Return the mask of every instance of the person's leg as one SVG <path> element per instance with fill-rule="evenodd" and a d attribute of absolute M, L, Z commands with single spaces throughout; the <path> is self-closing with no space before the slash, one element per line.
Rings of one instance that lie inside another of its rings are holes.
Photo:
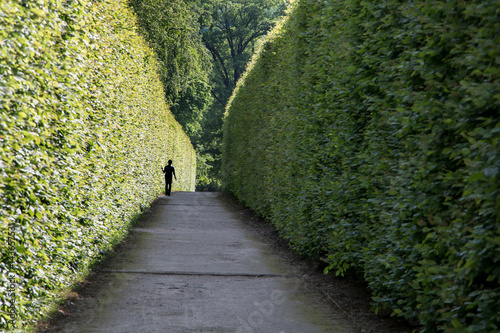
<path fill-rule="evenodd" d="M 170 196 L 171 194 L 171 182 L 167 182 L 167 188 L 166 195 Z"/>

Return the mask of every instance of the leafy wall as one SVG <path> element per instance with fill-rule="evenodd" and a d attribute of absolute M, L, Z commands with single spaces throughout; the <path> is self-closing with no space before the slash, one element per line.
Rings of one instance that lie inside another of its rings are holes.
<path fill-rule="evenodd" d="M 201 123 L 204 114 L 211 101 L 209 79 L 209 75 L 211 71 L 211 64 L 207 49 L 203 45 L 199 32 L 200 28 L 198 20 L 203 11 L 200 7 L 199 0 L 175 0 L 171 1 L 157 0 L 129 0 L 129 4 L 137 15 L 140 31 L 144 35 L 150 46 L 154 50 L 158 60 L 160 78 L 163 84 L 166 98 L 176 119 L 194 143 L 202 130 Z"/>
<path fill-rule="evenodd" d="M 324 270 L 343 274 L 350 269 L 362 272 L 372 291 L 376 309 L 390 308 L 397 315 L 421 320 L 423 332 L 445 331 L 466 332 L 500 331 L 500 198 L 499 194 L 500 156 L 499 136 L 500 82 L 500 13 L 497 1 L 466 2 L 462 1 L 323 1 L 303 0 L 297 3 L 289 18 L 271 33 L 239 84 L 228 107 L 224 126 L 223 177 L 225 186 L 247 205 L 272 221 L 282 235 L 298 252 L 323 260 L 329 266 Z"/>
<path fill-rule="evenodd" d="M 163 176 L 161 168 L 169 158 L 174 160 L 179 181 L 174 184 L 174 189 L 194 191 L 196 156 L 189 140 L 171 114 L 165 102 L 163 89 L 158 77 L 155 56 L 138 34 L 134 16 L 124 0 L 84 1 L 30 1 L 2 0 L 0 4 L 0 161 L 0 327 L 5 330 L 23 327 L 37 319 L 74 280 L 85 273 L 90 264 L 107 252 L 127 231 L 134 217 L 147 207 L 163 188 Z"/>

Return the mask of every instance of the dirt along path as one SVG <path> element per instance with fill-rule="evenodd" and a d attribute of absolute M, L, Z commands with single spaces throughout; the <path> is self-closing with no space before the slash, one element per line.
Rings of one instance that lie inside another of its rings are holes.
<path fill-rule="evenodd" d="M 98 270 L 81 289 L 73 294 L 52 321 L 40 327 L 40 332 L 102 333 L 149 332 L 246 332 L 308 333 L 321 332 L 409 332 L 409 327 L 390 319 L 381 319 L 370 313 L 364 295 L 359 306 L 360 299 L 344 286 L 333 288 L 342 294 L 328 293 L 328 285 L 323 278 L 310 278 L 318 272 L 312 272 L 291 255 L 284 254 L 271 239 L 269 230 L 263 233 L 257 223 L 248 223 L 248 211 L 236 205 L 228 197 L 217 193 L 195 192 L 174 192 L 171 197 L 159 197 L 149 212 L 136 227 L 116 255 Z"/>

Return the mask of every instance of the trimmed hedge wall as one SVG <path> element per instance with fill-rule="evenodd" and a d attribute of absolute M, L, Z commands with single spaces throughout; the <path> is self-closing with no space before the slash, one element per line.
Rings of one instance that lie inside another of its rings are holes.
<path fill-rule="evenodd" d="M 325 1 L 301 0 L 283 23 L 270 34 L 239 84 L 227 109 L 224 127 L 223 174 L 224 186 L 244 203 L 270 220 L 296 251 L 324 261 L 329 266 L 324 270 L 343 274 L 349 270 L 362 272 L 372 291 L 376 310 L 392 309 L 394 315 L 420 319 L 422 332 L 500 332 L 500 204 L 499 188 L 500 162 L 500 81 L 500 14 L 498 1 L 347 1 Z"/>
<path fill-rule="evenodd" d="M 158 77 L 155 56 L 138 34 L 134 16 L 124 0 L 66 1 L 62 0 L 32 1 L 2 0 L 0 4 L 0 218 L 0 329 L 24 330 L 47 310 L 75 280 L 85 274 L 90 264 L 107 252 L 125 235 L 133 220 L 163 190 L 164 182 L 161 169 L 169 158 L 173 159 L 179 181 L 174 183 L 174 189 L 194 191 L 196 156 L 189 140 L 171 114 L 164 100 L 163 87 Z"/>

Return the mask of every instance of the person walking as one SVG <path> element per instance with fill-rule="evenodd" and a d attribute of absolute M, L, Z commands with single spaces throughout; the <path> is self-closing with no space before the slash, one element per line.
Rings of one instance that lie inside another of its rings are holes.
<path fill-rule="evenodd" d="M 175 168 L 172 165 L 172 160 L 169 160 L 168 163 L 162 170 L 165 175 L 165 184 L 166 182 L 165 189 L 165 195 L 166 195 L 170 196 L 171 194 L 172 176 L 177 180 L 175 172 Z"/>

